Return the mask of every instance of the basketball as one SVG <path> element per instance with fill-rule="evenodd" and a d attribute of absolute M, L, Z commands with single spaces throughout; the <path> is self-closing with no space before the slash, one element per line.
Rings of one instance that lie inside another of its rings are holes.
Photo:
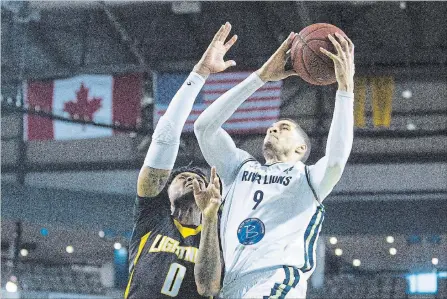
<path fill-rule="evenodd" d="M 323 23 L 317 23 L 306 27 L 300 31 L 293 41 L 291 49 L 291 54 L 292 66 L 302 79 L 311 84 L 316 85 L 328 85 L 336 82 L 334 67 L 332 60 L 320 51 L 320 47 L 321 47 L 333 53 L 337 51 L 328 37 L 329 34 L 339 33 L 343 36 L 347 36 L 343 31 L 334 25 Z M 338 39 L 334 36 L 337 41 Z"/>

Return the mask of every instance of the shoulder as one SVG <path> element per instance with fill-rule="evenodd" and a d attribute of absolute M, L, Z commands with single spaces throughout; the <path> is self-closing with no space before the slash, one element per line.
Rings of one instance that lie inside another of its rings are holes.
<path fill-rule="evenodd" d="M 143 197 L 136 194 L 135 205 L 135 211 L 136 223 L 141 222 L 138 220 L 152 218 L 168 217 L 170 214 L 170 204 L 169 199 L 167 193 L 164 188 L 160 193 L 154 196 L 150 197 Z"/>
<path fill-rule="evenodd" d="M 248 157 L 240 163 L 237 169 L 237 171 L 239 171 L 243 168 L 247 166 L 261 166 L 262 164 L 253 157 L 251 156 Z"/>

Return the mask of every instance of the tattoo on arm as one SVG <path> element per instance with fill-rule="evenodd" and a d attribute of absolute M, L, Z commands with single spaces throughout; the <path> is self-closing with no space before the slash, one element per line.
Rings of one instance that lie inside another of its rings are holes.
<path fill-rule="evenodd" d="M 137 192 L 140 197 L 153 197 L 159 194 L 164 187 L 169 177 L 171 170 L 167 170 L 152 168 L 147 166 L 143 166 L 143 167 L 140 171 L 138 179 L 137 188 Z"/>

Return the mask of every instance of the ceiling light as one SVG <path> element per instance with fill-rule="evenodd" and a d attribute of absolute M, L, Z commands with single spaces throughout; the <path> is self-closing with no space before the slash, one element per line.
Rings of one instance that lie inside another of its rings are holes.
<path fill-rule="evenodd" d="M 334 245 L 337 244 L 338 241 L 336 237 L 331 237 L 329 240 L 330 244 Z"/>
<path fill-rule="evenodd" d="M 69 253 L 73 253 L 74 251 L 74 250 L 73 246 L 70 245 L 66 247 L 66 252 Z"/>
<path fill-rule="evenodd" d="M 341 256 L 343 254 L 343 250 L 339 248 L 336 248 L 335 251 L 335 255 L 337 256 Z"/>
<path fill-rule="evenodd" d="M 432 258 L 432 263 L 433 265 L 437 265 L 439 262 L 438 258 Z"/>
<path fill-rule="evenodd" d="M 353 266 L 357 267 L 361 265 L 361 261 L 358 259 L 354 259 L 353 262 Z"/>
<path fill-rule="evenodd" d="M 394 237 L 392 236 L 387 236 L 386 239 L 387 243 L 391 243 L 389 244 L 394 243 Z"/>
<path fill-rule="evenodd" d="M 21 249 L 20 252 L 21 255 L 25 257 L 29 254 L 29 251 L 26 249 Z"/>
<path fill-rule="evenodd" d="M 105 232 L 101 230 L 101 231 L 98 232 L 98 234 L 100 238 L 104 238 L 105 236 Z"/>
<path fill-rule="evenodd" d="M 117 250 L 121 249 L 122 246 L 121 243 L 117 242 L 115 243 L 114 244 L 114 248 Z"/>
<path fill-rule="evenodd" d="M 390 255 L 396 255 L 397 251 L 396 248 L 390 248 L 389 251 Z"/>

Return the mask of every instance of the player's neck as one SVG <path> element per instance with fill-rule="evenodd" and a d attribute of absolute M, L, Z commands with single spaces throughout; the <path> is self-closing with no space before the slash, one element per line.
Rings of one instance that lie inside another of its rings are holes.
<path fill-rule="evenodd" d="M 264 157 L 266 161 L 265 164 L 267 165 L 271 165 L 280 162 L 285 163 L 289 163 L 293 164 L 299 161 L 295 155 L 289 155 L 291 156 L 286 155 L 282 155 L 274 153 L 269 153 L 264 155 L 266 156 Z"/>
<path fill-rule="evenodd" d="M 201 214 L 199 209 L 191 206 L 187 207 L 183 206 L 181 207 L 174 208 L 172 215 L 175 219 L 176 219 L 183 225 L 193 225 L 198 226 L 201 222 Z"/>

